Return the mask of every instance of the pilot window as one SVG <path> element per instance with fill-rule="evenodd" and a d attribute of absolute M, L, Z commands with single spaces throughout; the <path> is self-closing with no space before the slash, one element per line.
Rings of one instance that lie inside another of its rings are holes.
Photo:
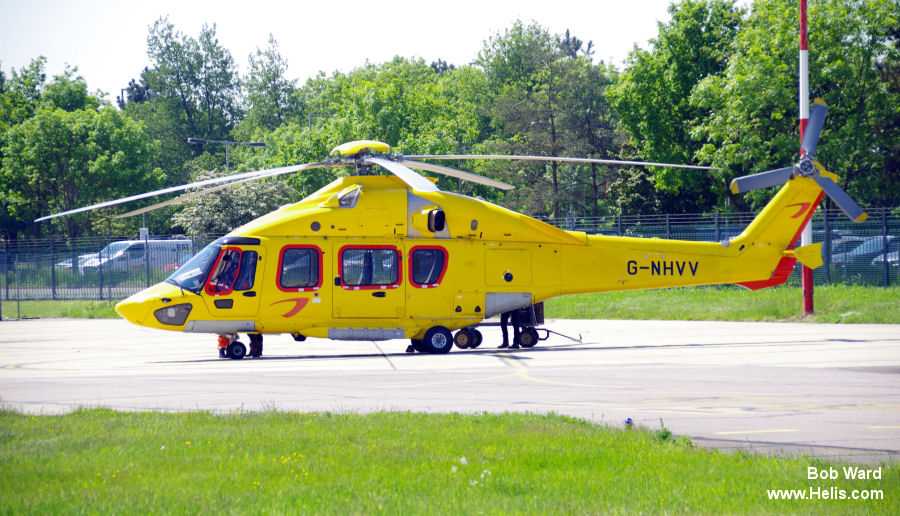
<path fill-rule="evenodd" d="M 394 286 L 399 285 L 400 273 L 400 254 L 395 248 L 348 248 L 341 251 L 341 277 L 344 286 L 359 287 Z"/>
<path fill-rule="evenodd" d="M 236 281 L 234 285 L 234 290 L 239 291 L 243 291 L 253 289 L 258 254 L 254 251 L 243 251 L 241 255 L 240 263 Z"/>
<path fill-rule="evenodd" d="M 318 249 L 307 247 L 288 247 L 283 249 L 280 264 L 278 283 L 282 289 L 298 290 L 317 287 L 321 286 L 320 263 L 320 254 Z"/>
<path fill-rule="evenodd" d="M 419 287 L 437 285 L 441 280 L 446 269 L 447 259 L 446 251 L 441 248 L 433 247 L 435 248 L 414 248 L 411 253 L 410 267 L 411 281 L 414 285 Z"/>
<path fill-rule="evenodd" d="M 214 295 L 222 295 L 227 294 L 234 290 L 248 290 L 253 287 L 258 254 L 254 251 L 243 251 L 232 248 L 223 250 L 207 285 L 207 292 Z"/>

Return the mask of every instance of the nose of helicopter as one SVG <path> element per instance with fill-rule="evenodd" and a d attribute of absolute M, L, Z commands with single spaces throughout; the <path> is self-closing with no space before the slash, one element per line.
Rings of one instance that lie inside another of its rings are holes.
<path fill-rule="evenodd" d="M 117 303 L 115 307 L 116 312 L 122 317 L 132 323 L 141 326 L 149 311 L 150 306 L 147 297 L 143 295 L 143 292 L 139 292 Z"/>
<path fill-rule="evenodd" d="M 159 284 L 143 290 L 127 298 L 116 304 L 115 309 L 120 316 L 132 323 L 141 326 L 156 326 L 151 319 L 152 308 L 156 305 L 161 305 L 164 298 L 169 298 L 168 301 L 181 297 L 178 288 L 167 284 Z"/>

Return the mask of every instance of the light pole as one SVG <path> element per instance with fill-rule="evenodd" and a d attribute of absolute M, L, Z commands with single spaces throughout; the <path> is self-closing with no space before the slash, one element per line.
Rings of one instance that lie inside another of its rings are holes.
<path fill-rule="evenodd" d="M 187 138 L 187 142 L 190 144 L 196 144 L 201 145 L 209 143 L 222 144 L 225 146 L 226 162 L 226 172 L 229 171 L 230 162 L 229 159 L 229 147 L 232 145 L 247 145 L 253 147 L 264 147 L 267 145 L 262 142 L 238 142 L 234 141 L 212 140 L 193 138 Z"/>

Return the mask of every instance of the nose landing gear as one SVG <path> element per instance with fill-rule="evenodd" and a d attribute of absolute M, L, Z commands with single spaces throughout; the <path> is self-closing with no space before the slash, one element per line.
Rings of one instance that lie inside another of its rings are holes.
<path fill-rule="evenodd" d="M 227 334 L 218 336 L 218 352 L 220 358 L 228 358 L 234 360 L 240 360 L 249 354 L 246 346 L 238 340 L 238 334 Z M 262 334 L 247 334 L 250 341 L 250 349 L 249 356 L 257 358 L 262 356 L 263 344 Z"/>

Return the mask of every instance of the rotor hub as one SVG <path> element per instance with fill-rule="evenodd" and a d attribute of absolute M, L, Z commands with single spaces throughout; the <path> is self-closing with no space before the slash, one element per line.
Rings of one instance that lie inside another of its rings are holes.
<path fill-rule="evenodd" d="M 819 174 L 818 173 L 817 169 L 812 159 L 808 154 L 804 153 L 799 162 L 795 166 L 795 173 L 800 176 L 809 177 Z"/>

